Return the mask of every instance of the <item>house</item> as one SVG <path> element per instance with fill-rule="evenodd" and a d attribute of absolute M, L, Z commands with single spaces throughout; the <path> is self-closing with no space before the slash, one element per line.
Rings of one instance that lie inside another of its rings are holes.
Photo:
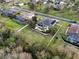
<path fill-rule="evenodd" d="M 43 3 L 47 2 L 49 0 L 31 0 L 31 2 L 36 3 L 40 2 Z"/>
<path fill-rule="evenodd" d="M 66 33 L 67 35 L 67 39 L 65 39 L 69 42 L 79 46 L 79 25 L 77 24 L 73 24 L 69 26 Z"/>
<path fill-rule="evenodd" d="M 20 15 L 19 15 L 15 17 L 15 21 L 21 24 L 25 25 L 26 23 L 26 19 L 25 19 Z"/>
<path fill-rule="evenodd" d="M 24 6 L 24 3 L 20 2 L 17 2 L 13 5 L 18 6 Z"/>
<path fill-rule="evenodd" d="M 12 0 L 0 0 L 1 3 L 5 2 L 8 3 L 14 1 Z"/>
<path fill-rule="evenodd" d="M 44 20 L 38 22 L 36 25 L 35 29 L 39 30 L 40 31 L 44 32 L 48 31 L 50 26 L 53 26 L 56 22 L 56 20 L 55 19 L 45 18 L 44 19 Z"/>
<path fill-rule="evenodd" d="M 14 0 L 4 0 L 4 2 L 8 2 L 6 3 L 11 2 Z"/>
<path fill-rule="evenodd" d="M 2 12 L 2 15 L 9 17 L 13 15 L 14 12 L 8 9 L 4 9 Z"/>
<path fill-rule="evenodd" d="M 65 0 L 57 0 L 53 1 L 53 8 L 56 10 L 63 10 L 64 8 L 67 4 Z"/>
<path fill-rule="evenodd" d="M 20 14 L 23 18 L 28 19 L 32 19 L 33 16 L 34 18 L 35 14 L 32 12 L 24 12 Z"/>
<path fill-rule="evenodd" d="M 8 9 L 3 9 L 2 14 L 3 15 L 8 17 L 12 17 L 12 19 L 15 15 L 16 17 L 16 14 L 20 11 L 18 9 L 14 8 L 10 8 Z"/>
<path fill-rule="evenodd" d="M 27 24 L 30 19 L 31 21 L 33 16 L 34 18 L 35 14 L 33 13 L 24 12 L 22 13 L 21 14 L 16 16 L 15 18 L 15 22 L 16 21 L 19 23 L 23 24 Z"/>

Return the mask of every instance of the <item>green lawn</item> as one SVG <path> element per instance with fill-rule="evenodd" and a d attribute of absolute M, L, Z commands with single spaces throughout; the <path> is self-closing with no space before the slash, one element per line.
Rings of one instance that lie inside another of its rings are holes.
<path fill-rule="evenodd" d="M 51 15 L 61 17 L 73 20 L 75 20 L 79 21 L 79 18 L 77 16 L 74 11 L 69 11 L 71 10 L 68 11 L 60 12 L 53 10 L 48 13 L 51 14 Z"/>
<path fill-rule="evenodd" d="M 17 29 L 23 27 L 21 25 L 17 24 L 18 23 L 11 21 L 13 20 L 7 20 L 5 23 L 8 28 L 13 29 Z"/>
<path fill-rule="evenodd" d="M 13 30 L 16 29 L 20 28 L 21 27 L 23 26 L 21 25 L 20 25 L 17 23 L 13 21 L 14 20 L 7 17 L 4 17 L 0 16 L 0 21 L 4 22 L 6 27 L 7 27 Z"/>

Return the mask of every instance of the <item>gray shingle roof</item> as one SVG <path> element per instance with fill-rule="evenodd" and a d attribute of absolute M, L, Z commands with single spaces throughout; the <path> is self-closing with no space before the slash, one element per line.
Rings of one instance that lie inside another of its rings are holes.
<path fill-rule="evenodd" d="M 4 2 L 10 2 L 14 0 L 12 0 L 4 0 Z"/>
<path fill-rule="evenodd" d="M 37 23 L 38 25 L 39 26 L 44 27 L 53 25 L 56 21 L 57 20 L 47 18 L 45 19 L 44 20 Z"/>

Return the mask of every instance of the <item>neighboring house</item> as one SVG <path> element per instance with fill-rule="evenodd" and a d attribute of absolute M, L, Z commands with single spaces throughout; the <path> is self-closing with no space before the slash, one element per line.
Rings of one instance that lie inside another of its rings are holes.
<path fill-rule="evenodd" d="M 20 2 L 17 2 L 13 5 L 18 6 L 24 6 L 24 3 Z"/>
<path fill-rule="evenodd" d="M 31 0 L 31 2 L 36 3 L 40 2 L 44 3 L 48 1 L 49 0 Z"/>
<path fill-rule="evenodd" d="M 67 30 L 67 33 L 66 33 L 68 37 L 67 36 L 67 41 L 74 44 L 79 46 L 79 25 L 77 24 L 73 24 L 69 26 Z"/>
<path fill-rule="evenodd" d="M 67 4 L 64 0 L 55 0 L 53 3 L 53 5 L 54 9 L 59 10 L 63 10 Z"/>
<path fill-rule="evenodd" d="M 35 29 L 39 30 L 40 31 L 44 32 L 48 31 L 50 26 L 54 25 L 56 22 L 56 20 L 54 19 L 46 18 L 43 20 L 38 22 L 36 25 Z"/>
<path fill-rule="evenodd" d="M 5 9 L 2 11 L 2 15 L 9 17 L 14 17 L 16 14 L 17 13 L 20 11 L 15 8 L 8 8 L 10 9 Z"/>
<path fill-rule="evenodd" d="M 32 12 L 24 12 L 20 14 L 23 18 L 28 19 L 32 19 L 33 16 L 34 18 L 35 14 Z"/>
<path fill-rule="evenodd" d="M 14 0 L 4 0 L 4 2 L 8 2 L 6 3 L 11 2 Z"/>
<path fill-rule="evenodd" d="M 25 25 L 25 23 L 26 25 L 28 21 L 33 19 L 31 18 L 35 16 L 35 14 L 33 13 L 23 12 L 25 13 L 21 13 L 21 14 L 16 16 L 15 18 L 15 22 L 16 21 L 20 23 Z"/>
<path fill-rule="evenodd" d="M 12 0 L 0 0 L 1 3 L 5 2 L 8 3 L 14 1 Z"/>
<path fill-rule="evenodd" d="M 53 1 L 54 8 L 59 10 L 63 10 L 65 8 L 70 8 L 74 6 L 76 2 L 75 0 L 57 0 Z"/>
<path fill-rule="evenodd" d="M 26 23 L 26 19 L 25 19 L 20 15 L 19 15 L 15 17 L 15 21 L 21 24 L 25 25 Z"/>

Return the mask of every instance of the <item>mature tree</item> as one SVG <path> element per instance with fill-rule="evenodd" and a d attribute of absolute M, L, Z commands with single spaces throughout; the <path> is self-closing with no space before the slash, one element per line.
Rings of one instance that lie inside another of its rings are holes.
<path fill-rule="evenodd" d="M 3 40 L 5 40 L 9 38 L 10 38 L 11 33 L 10 29 L 4 29 L 6 30 L 2 31 L 2 36 Z"/>
<path fill-rule="evenodd" d="M 77 1 L 74 6 L 73 9 L 75 12 L 76 10 L 76 13 L 79 17 L 79 1 Z"/>
<path fill-rule="evenodd" d="M 35 16 L 31 18 L 33 19 L 29 21 L 29 25 L 31 28 L 35 28 L 37 21 L 37 17 Z"/>
<path fill-rule="evenodd" d="M 51 35 L 54 35 L 57 31 L 59 27 L 56 25 L 54 27 L 50 27 L 49 32 Z"/>
<path fill-rule="evenodd" d="M 53 55 L 51 51 L 49 50 L 51 49 L 46 49 L 46 46 L 38 43 L 34 43 L 34 44 L 31 45 L 33 46 L 29 46 L 28 49 L 23 48 L 26 49 L 24 50 L 30 52 L 32 54 L 33 58 L 34 59 L 52 59 Z"/>
<path fill-rule="evenodd" d="M 35 4 L 33 2 L 29 2 L 28 4 L 31 10 L 34 10 L 35 8 Z"/>

